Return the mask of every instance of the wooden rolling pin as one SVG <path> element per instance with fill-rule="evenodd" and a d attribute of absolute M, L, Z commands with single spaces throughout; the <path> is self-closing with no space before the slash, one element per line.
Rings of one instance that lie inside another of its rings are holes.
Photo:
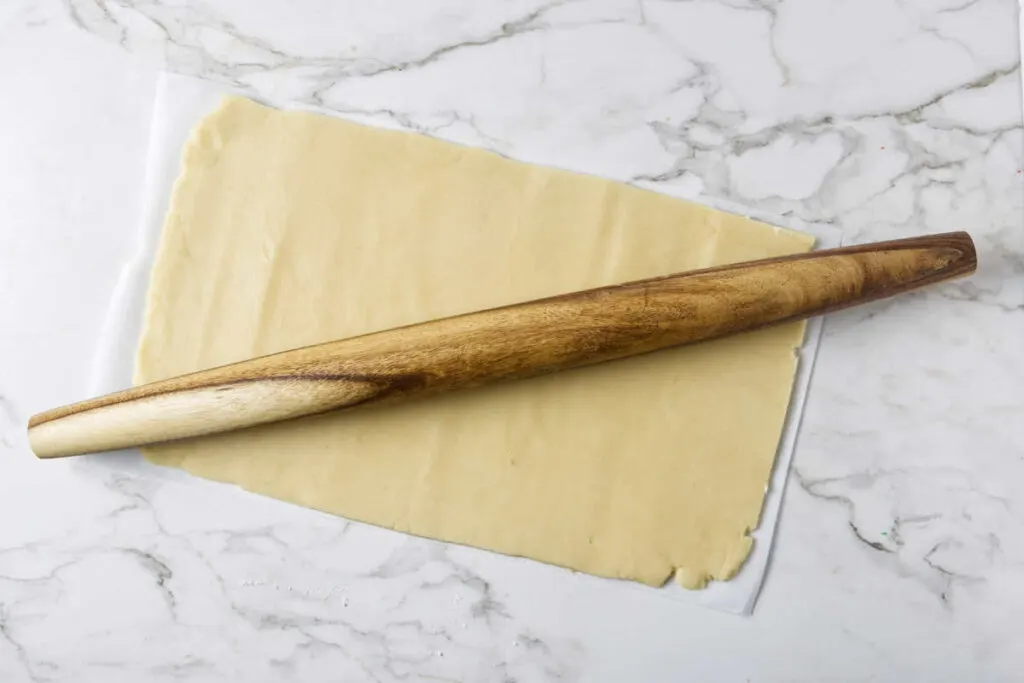
<path fill-rule="evenodd" d="M 975 271 L 975 248 L 968 233 L 956 232 L 756 261 L 615 285 L 467 314 L 278 353 L 141 386 L 37 414 L 29 422 L 29 440 L 36 455 L 45 458 L 116 449 L 221 432 L 357 406 L 412 397 L 583 366 L 797 320 L 889 296 Z"/>

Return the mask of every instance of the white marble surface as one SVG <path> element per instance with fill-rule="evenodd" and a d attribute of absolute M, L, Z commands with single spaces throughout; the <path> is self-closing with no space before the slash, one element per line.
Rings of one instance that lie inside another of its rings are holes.
<path fill-rule="evenodd" d="M 0 681 L 232 680 L 713 681 L 1020 681 L 1024 652 L 1024 162 L 1016 4 L 1005 0 L 723 0 L 719 2 L 638 0 L 382 3 L 128 0 L 8 1 L 0 5 L 0 511 Z M 764 216 L 836 225 L 849 242 L 968 228 L 978 241 L 982 266 L 976 278 L 829 318 L 792 473 L 772 567 L 755 616 L 743 619 L 665 600 L 646 591 L 600 592 L 595 583 L 529 562 L 511 577 L 488 554 L 403 538 L 257 498 L 224 500 L 215 486 L 190 488 L 122 477 L 65 462 L 36 463 L 26 447 L 23 423 L 32 412 L 80 397 L 104 308 L 134 233 L 154 87 L 159 67 L 231 83 L 274 100 L 309 103 L 502 151 L 516 157 L 620 178 Z"/>

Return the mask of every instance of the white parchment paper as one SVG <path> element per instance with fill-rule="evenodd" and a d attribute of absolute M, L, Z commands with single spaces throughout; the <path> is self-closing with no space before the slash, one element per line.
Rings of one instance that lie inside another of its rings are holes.
<path fill-rule="evenodd" d="M 121 273 L 103 328 L 92 370 L 90 387 L 94 396 L 130 387 L 136 346 L 141 330 L 148 282 L 173 184 L 179 172 L 181 153 L 194 125 L 217 106 L 225 91 L 212 83 L 165 73 L 158 88 L 150 136 L 143 205 L 135 253 Z M 751 612 L 765 577 L 781 503 L 821 333 L 822 320 L 810 321 L 805 342 L 799 352 L 799 369 L 785 427 L 765 500 L 759 527 L 753 532 L 754 546 L 750 556 L 736 577 L 729 582 L 714 582 L 704 590 L 690 591 L 673 584 L 658 590 L 630 582 L 607 580 L 609 590 L 655 590 L 666 598 L 695 603 L 733 613 L 747 614 Z M 217 486 L 227 496 L 255 496 L 232 485 L 203 481 L 179 471 L 155 466 L 145 461 L 137 449 L 88 456 L 85 460 L 89 466 L 113 467 L 120 471 L 141 476 L 165 478 L 184 485 Z M 804 229 L 817 237 L 819 249 L 839 246 L 839 230 L 820 228 Z M 509 571 L 516 571 L 519 560 L 509 558 Z M 324 514 L 310 509 L 310 515 Z"/>

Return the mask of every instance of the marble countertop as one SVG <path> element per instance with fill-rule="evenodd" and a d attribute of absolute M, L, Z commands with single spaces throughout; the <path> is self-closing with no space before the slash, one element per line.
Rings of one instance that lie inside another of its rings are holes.
<path fill-rule="evenodd" d="M 1024 652 L 1024 153 L 1017 5 L 1010 0 L 536 0 L 367 3 L 128 0 L 10 0 L 0 5 L 0 523 L 0 681 L 230 680 L 449 681 L 1020 681 Z M 155 87 L 161 69 L 219 81 L 272 100 L 309 104 L 500 151 L 517 158 L 592 172 L 771 219 L 837 226 L 848 243 L 967 228 L 979 244 L 980 271 L 972 279 L 828 317 L 767 582 L 753 618 L 739 618 L 637 591 L 608 595 L 581 581 L 564 591 L 549 568 L 536 564 L 510 578 L 483 553 L 397 536 L 387 552 L 367 553 L 361 526 L 255 497 L 221 497 L 215 486 L 190 488 L 32 458 L 23 431 L 28 414 L 81 397 L 105 306 L 133 246 Z"/>

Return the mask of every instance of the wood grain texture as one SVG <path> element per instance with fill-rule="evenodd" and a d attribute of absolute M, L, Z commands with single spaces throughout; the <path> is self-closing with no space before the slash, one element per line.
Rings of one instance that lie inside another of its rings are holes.
<path fill-rule="evenodd" d="M 971 273 L 976 267 L 975 248 L 968 233 L 959 232 L 884 242 L 745 263 L 615 285 L 457 316 L 279 353 L 153 383 L 40 413 L 29 420 L 29 440 L 37 457 L 56 457 L 123 448 L 215 433 L 356 406 L 396 400 L 604 362 L 814 316 Z"/>

